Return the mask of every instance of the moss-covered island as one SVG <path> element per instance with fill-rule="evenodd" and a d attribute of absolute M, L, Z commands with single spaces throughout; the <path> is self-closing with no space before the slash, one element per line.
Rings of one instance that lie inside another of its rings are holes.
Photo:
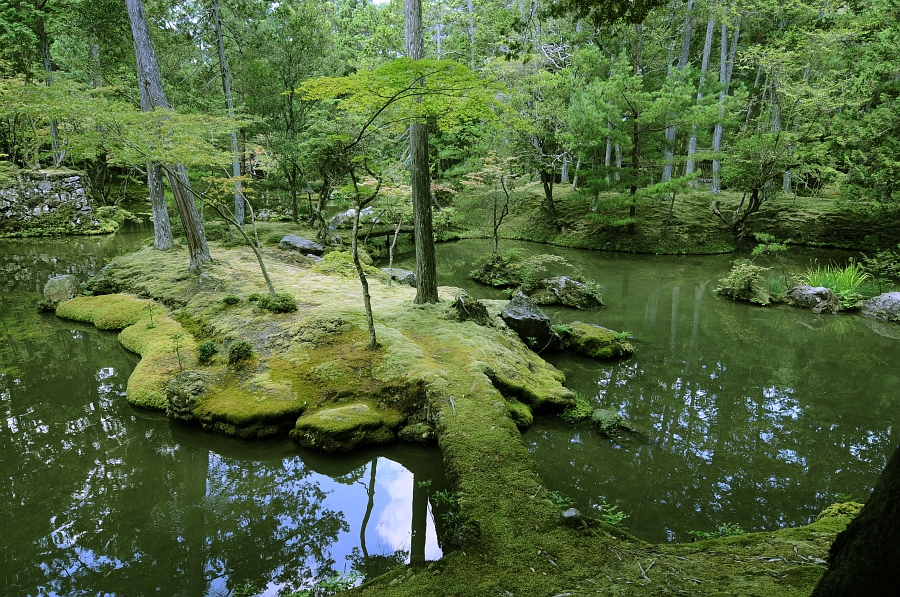
<path fill-rule="evenodd" d="M 649 545 L 604 522 L 562 515 L 536 471 L 517 428 L 530 424 L 534 412 L 561 410 L 575 402 L 562 374 L 530 350 L 497 316 L 481 324 L 463 319 L 452 306 L 458 289 L 441 288 L 441 304 L 416 306 L 409 286 L 380 283 L 375 269 L 370 284 L 379 348 L 369 349 L 359 281 L 346 254 L 332 253 L 317 264 L 267 251 L 269 271 L 277 290 L 294 296 L 299 310 L 277 315 L 258 307 L 258 294 L 266 291 L 254 258 L 246 249 L 214 248 L 214 260 L 200 275 L 190 272 L 184 251 L 159 252 L 146 249 L 116 259 L 104 273 L 109 284 L 124 294 L 82 297 L 60 304 L 57 315 L 120 330 L 120 341 L 143 358 L 128 383 L 127 399 L 139 406 L 168 410 L 175 416 L 195 420 L 206 429 L 248 438 L 288 434 L 302 445 L 332 452 L 393 440 L 402 427 L 434 428 L 458 509 L 445 556 L 440 561 L 400 567 L 353 590 L 354 594 L 374 596 L 541 596 L 682 594 L 701 595 L 809 595 L 824 571 L 827 548 L 860 507 L 851 503 L 828 509 L 813 525 L 675 545 Z"/>

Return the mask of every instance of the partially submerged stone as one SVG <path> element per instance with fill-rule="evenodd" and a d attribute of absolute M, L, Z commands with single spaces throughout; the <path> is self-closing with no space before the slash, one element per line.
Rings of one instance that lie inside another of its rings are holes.
<path fill-rule="evenodd" d="M 582 282 L 566 276 L 561 276 L 550 278 L 542 279 L 537 288 L 529 292 L 529 296 L 537 305 L 549 305 L 558 304 L 579 309 L 584 309 L 600 307 L 604 305 L 598 289 L 592 288 Z"/>
<path fill-rule="evenodd" d="M 563 347 L 593 358 L 603 360 L 630 356 L 635 352 L 632 344 L 612 330 L 601 326 L 576 321 L 569 324 L 571 332 L 563 338 Z"/>
<path fill-rule="evenodd" d="M 552 348 L 558 346 L 559 338 L 553 330 L 549 317 L 528 297 L 519 291 L 503 310 L 500 317 L 528 346 L 537 351 L 548 347 Z"/>
<path fill-rule="evenodd" d="M 561 513 L 561 521 L 566 526 L 579 529 L 587 529 L 588 527 L 587 523 L 580 511 L 575 508 L 569 508 Z"/>
<path fill-rule="evenodd" d="M 345 452 L 364 445 L 377 445 L 391 442 L 394 438 L 394 432 L 406 417 L 398 412 L 386 409 L 377 409 L 365 403 L 357 403 L 339 407 L 321 410 L 299 417 L 294 428 L 289 435 L 302 446 L 329 452 Z"/>
<path fill-rule="evenodd" d="M 400 440 L 411 443 L 415 443 L 425 445 L 433 442 L 437 439 L 434 427 L 426 423 L 414 423 L 400 428 L 397 435 Z"/>
<path fill-rule="evenodd" d="M 526 429 L 533 424 L 533 414 L 531 408 L 527 405 L 515 400 L 510 400 L 507 404 L 511 417 L 516 424 L 521 429 Z"/>
<path fill-rule="evenodd" d="M 598 408 L 591 413 L 591 421 L 603 435 L 609 436 L 613 436 L 623 430 L 630 430 L 630 428 L 626 423 L 625 419 L 617 412 L 606 409 Z"/>
<path fill-rule="evenodd" d="M 320 256 L 324 254 L 325 250 L 321 244 L 296 235 L 287 235 L 280 240 L 279 244 L 279 248 L 285 250 L 298 251 L 305 255 L 309 255 Z"/>
<path fill-rule="evenodd" d="M 896 322 L 900 322 L 900 292 L 888 292 L 880 295 L 861 303 L 861 311 L 865 315 L 879 319 Z"/>
<path fill-rule="evenodd" d="M 51 276 L 47 281 L 43 289 L 44 300 L 53 305 L 57 304 L 75 297 L 80 293 L 80 286 L 76 276 L 69 274 Z"/>
<path fill-rule="evenodd" d="M 786 296 L 789 304 L 796 307 L 812 310 L 814 313 L 819 314 L 824 312 L 835 313 L 841 310 L 841 303 L 831 290 L 825 287 L 815 287 L 804 285 L 800 285 L 789 290 Z"/>
<path fill-rule="evenodd" d="M 197 419 L 193 412 L 195 400 L 208 389 L 208 376 L 199 371 L 193 370 L 179 372 L 168 384 L 166 390 L 167 403 L 166 414 L 171 418 L 187 421 L 191 421 Z"/>

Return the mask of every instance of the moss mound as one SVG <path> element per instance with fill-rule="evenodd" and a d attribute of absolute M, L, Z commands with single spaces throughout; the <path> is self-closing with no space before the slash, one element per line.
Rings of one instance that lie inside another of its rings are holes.
<path fill-rule="evenodd" d="M 567 333 L 563 337 L 563 347 L 596 359 L 605 360 L 615 358 L 631 356 L 634 352 L 633 346 L 620 334 L 603 327 L 576 321 L 568 325 Z"/>
<path fill-rule="evenodd" d="M 331 452 L 345 452 L 353 449 L 360 445 L 374 445 L 391 442 L 394 438 L 394 432 L 406 417 L 401 413 L 382 408 L 374 408 L 362 402 L 330 409 L 323 409 L 316 412 L 299 418 L 294 429 L 289 435 L 304 447 L 316 448 Z"/>

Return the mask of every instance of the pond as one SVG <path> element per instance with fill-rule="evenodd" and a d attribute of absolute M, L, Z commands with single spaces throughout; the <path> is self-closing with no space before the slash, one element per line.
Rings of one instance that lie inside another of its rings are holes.
<path fill-rule="evenodd" d="M 132 407 L 124 400 L 125 385 L 138 357 L 121 348 L 114 334 L 35 312 L 45 280 L 53 274 L 74 273 L 82 279 L 147 236 L 150 231 L 140 228 L 113 237 L 0 241 L 0 407 L 4 421 L 0 434 L 0 534 L 3 538 L 0 578 L 1 595 L 144 595 L 226 596 L 237 588 L 254 587 L 252 594 L 283 594 L 341 574 L 377 575 L 403 562 L 437 559 L 442 556 L 429 503 L 434 492 L 446 487 L 439 449 L 404 446 L 329 458 L 302 450 L 289 440 L 248 443 L 202 432 L 198 427 L 171 422 L 165 416 Z"/>
<path fill-rule="evenodd" d="M 571 425 L 554 416 L 538 417 L 524 439 L 548 488 L 566 495 L 583 511 L 601 516 L 604 503 L 630 516 L 621 524 L 642 539 L 655 542 L 692 540 L 691 531 L 711 532 L 724 523 L 755 532 L 811 522 L 821 510 L 844 495 L 865 500 L 900 438 L 897 426 L 900 415 L 900 327 L 853 314 L 819 315 L 785 306 L 764 308 L 719 297 L 713 292 L 735 256 L 656 256 L 578 251 L 510 241 L 501 243 L 501 250 L 517 248 L 525 255 L 552 252 L 563 256 L 578 272 L 601 283 L 606 308 L 589 311 L 550 307 L 544 309 L 555 324 L 580 320 L 631 333 L 636 352 L 631 359 L 605 363 L 563 354 L 542 355 L 567 374 L 567 385 L 597 406 L 618 411 L 646 435 L 646 441 L 613 440 L 599 435 L 589 424 Z M 491 251 L 490 242 L 469 240 L 437 245 L 439 284 L 463 287 L 475 298 L 501 298 L 504 294 L 468 279 L 473 260 Z M 848 254 L 792 248 L 784 266 L 787 273 L 803 271 L 810 263 L 846 259 Z M 411 254 L 398 257 L 396 266 L 414 269 Z"/>

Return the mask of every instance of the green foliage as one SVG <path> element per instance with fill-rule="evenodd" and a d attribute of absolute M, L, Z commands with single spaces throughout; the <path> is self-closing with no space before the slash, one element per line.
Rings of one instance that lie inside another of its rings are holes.
<path fill-rule="evenodd" d="M 221 299 L 221 303 L 228 306 L 238 305 L 241 301 L 240 297 L 233 294 L 229 294 Z"/>
<path fill-rule="evenodd" d="M 702 540 L 707 540 L 717 538 L 740 535 L 745 534 L 745 532 L 738 524 L 724 523 L 717 526 L 716 531 L 711 532 L 695 531 L 688 531 L 688 534 Z"/>
<path fill-rule="evenodd" d="M 605 500 L 602 499 L 598 505 L 601 512 L 601 519 L 608 524 L 615 526 L 631 516 L 619 510 L 618 505 L 611 505 Z"/>
<path fill-rule="evenodd" d="M 615 331 L 614 336 L 617 341 L 625 341 L 629 339 L 632 335 L 632 333 L 628 331 L 622 331 L 620 332 L 616 332 Z"/>
<path fill-rule="evenodd" d="M 802 277 L 805 284 L 812 286 L 829 288 L 841 302 L 843 308 L 850 309 L 858 307 L 860 301 L 871 297 L 877 290 L 870 284 L 873 280 L 872 275 L 866 272 L 860 263 L 852 261 L 847 266 L 841 267 L 833 263 L 826 266 L 817 265 L 815 269 L 805 272 Z"/>
<path fill-rule="evenodd" d="M 262 295 L 257 299 L 257 303 L 260 308 L 276 313 L 284 313 L 293 312 L 298 310 L 298 305 L 296 300 L 291 294 L 285 293 L 277 293 L 273 296 L 268 294 Z"/>
<path fill-rule="evenodd" d="M 172 342 L 172 349 L 176 356 L 179 365 L 179 369 L 182 370 L 184 369 L 184 355 L 181 354 L 182 342 L 184 335 L 180 333 L 176 333 L 169 335 Z"/>
<path fill-rule="evenodd" d="M 227 357 L 228 363 L 233 365 L 249 359 L 253 356 L 253 347 L 251 343 L 245 340 L 239 340 L 232 343 L 229 347 L 227 353 Z"/>
<path fill-rule="evenodd" d="M 207 340 L 197 346 L 196 352 L 198 361 L 201 364 L 208 364 L 213 358 L 216 353 L 218 353 L 218 348 L 215 342 L 210 340 Z"/>
<path fill-rule="evenodd" d="M 767 305 L 771 303 L 773 298 L 769 291 L 768 277 L 765 273 L 770 269 L 753 265 L 748 260 L 736 260 L 727 277 L 719 280 L 719 286 L 714 290 L 720 294 L 738 300 L 750 301 L 762 305 Z"/>
<path fill-rule="evenodd" d="M 835 495 L 835 503 L 843 503 L 854 502 L 857 500 L 851 494 L 837 493 Z"/>
<path fill-rule="evenodd" d="M 440 517 L 445 527 L 446 534 L 451 535 L 463 523 L 464 519 L 461 509 L 460 498 L 460 493 L 448 490 L 437 491 L 433 494 L 435 506 L 444 510 Z"/>
<path fill-rule="evenodd" d="M 559 336 L 564 340 L 574 334 L 574 329 L 570 325 L 564 324 L 556 324 L 552 326 L 555 333 Z"/>
<path fill-rule="evenodd" d="M 253 293 L 248 296 L 248 302 L 258 302 L 264 295 L 260 293 Z"/>
<path fill-rule="evenodd" d="M 252 580 L 248 580 L 243 583 L 234 587 L 232 594 L 233 597 L 252 597 L 260 593 L 261 591 Z"/>
<path fill-rule="evenodd" d="M 785 252 L 788 248 L 787 244 L 777 242 L 773 235 L 766 233 L 756 232 L 753 236 L 759 243 L 751 252 L 752 260 L 761 255 L 778 255 Z"/>
<path fill-rule="evenodd" d="M 898 245 L 896 250 L 888 250 L 880 251 L 871 257 L 863 255 L 862 264 L 865 270 L 870 273 L 876 278 L 896 279 L 900 279 L 900 245 Z"/>
<path fill-rule="evenodd" d="M 551 490 L 549 493 L 550 499 L 558 509 L 565 510 L 574 506 L 574 501 L 568 496 L 561 492 Z"/>
<path fill-rule="evenodd" d="M 589 419 L 593 412 L 594 408 L 586 398 L 580 394 L 576 394 L 575 399 L 575 403 L 566 408 L 561 415 L 564 420 L 570 423 L 577 423 Z"/>

